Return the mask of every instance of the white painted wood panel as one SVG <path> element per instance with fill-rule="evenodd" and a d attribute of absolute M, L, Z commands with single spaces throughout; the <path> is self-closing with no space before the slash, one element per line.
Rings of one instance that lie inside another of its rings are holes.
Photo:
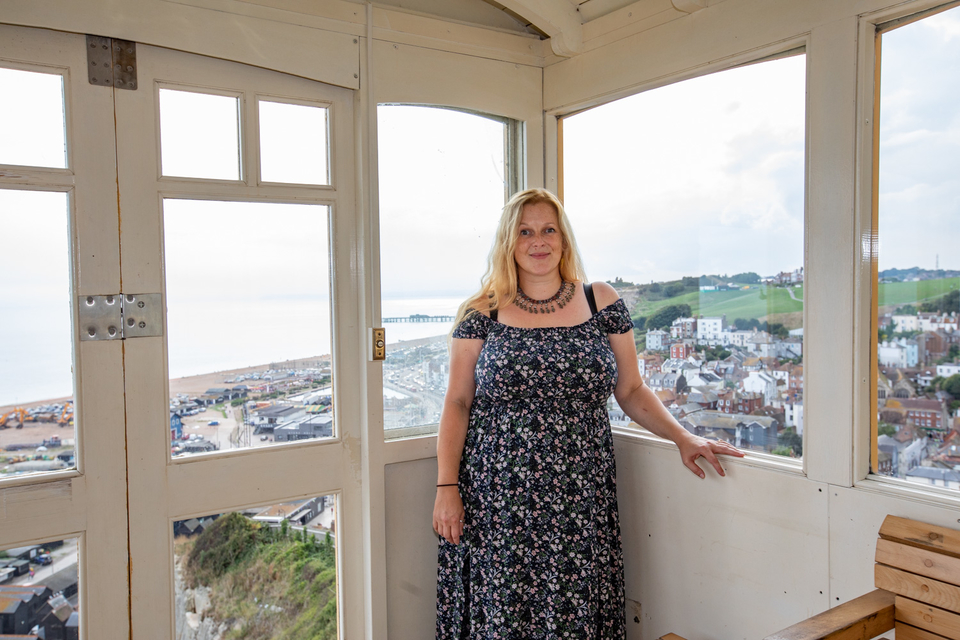
<path fill-rule="evenodd" d="M 436 599 L 438 538 L 432 529 L 437 463 L 435 458 L 387 465 L 384 470 L 386 544 L 386 575 L 388 599 L 387 616 L 388 639 L 403 640 L 410 638 L 433 638 L 436 626 Z"/>
<path fill-rule="evenodd" d="M 626 598 L 641 604 L 641 634 L 636 634 L 635 612 L 628 605 L 628 628 L 632 637 L 654 638 L 672 631 L 688 638 L 715 640 L 761 637 L 827 607 L 828 557 L 827 486 L 791 473 L 776 472 L 729 460 L 725 461 L 726 479 L 708 470 L 706 480 L 700 480 L 682 465 L 674 447 L 617 436 L 615 440 L 617 460 L 617 480 L 626 576 Z"/>
<path fill-rule="evenodd" d="M 39 4 L 31 0 L 9 0 L 4 3 L 0 16 L 1 21 L 28 26 L 41 26 L 70 32 L 91 34 L 136 41 L 245 63 L 350 88 L 359 87 L 359 47 L 356 37 L 347 32 L 331 31 L 203 8 L 166 0 L 131 0 L 119 5 L 101 0 L 56 0 Z"/>
<path fill-rule="evenodd" d="M 848 487 L 853 484 L 853 379 L 855 355 L 853 333 L 855 273 L 858 265 L 857 240 L 854 234 L 854 208 L 856 185 L 856 152 L 857 18 L 852 17 L 812 29 L 807 53 L 808 76 L 805 253 L 804 352 L 804 463 L 810 478 Z"/>

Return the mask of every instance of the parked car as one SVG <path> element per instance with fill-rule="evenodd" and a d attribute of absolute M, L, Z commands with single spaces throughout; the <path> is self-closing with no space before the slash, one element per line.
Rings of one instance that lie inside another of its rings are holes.
<path fill-rule="evenodd" d="M 208 426 L 217 426 L 221 423 L 217 420 L 211 420 L 207 422 Z"/>
<path fill-rule="evenodd" d="M 32 560 L 35 564 L 40 565 L 49 565 L 53 563 L 53 559 L 49 554 L 43 553 L 44 554 L 39 554 Z"/>

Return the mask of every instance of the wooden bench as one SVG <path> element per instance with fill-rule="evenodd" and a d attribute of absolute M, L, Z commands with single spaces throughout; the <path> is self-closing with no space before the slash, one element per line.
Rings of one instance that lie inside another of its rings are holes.
<path fill-rule="evenodd" d="M 875 581 L 876 590 L 769 636 L 764 640 L 869 640 L 892 629 L 896 629 L 896 640 L 960 640 L 960 531 L 888 515 L 880 529 L 876 552 Z"/>

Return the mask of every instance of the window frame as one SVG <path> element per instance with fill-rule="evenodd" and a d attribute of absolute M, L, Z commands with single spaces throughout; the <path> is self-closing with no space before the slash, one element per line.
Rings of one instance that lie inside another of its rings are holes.
<path fill-rule="evenodd" d="M 563 201 L 563 119 L 595 107 L 651 90 L 724 71 L 796 55 L 809 55 L 810 34 L 803 35 L 769 45 L 758 49 L 715 61 L 671 75 L 628 87 L 602 97 L 545 111 L 545 127 L 547 155 L 547 182 L 552 185 L 559 198 Z M 804 418 L 803 442 L 804 454 L 800 460 L 751 450 L 744 459 L 725 459 L 724 463 L 765 469 L 801 476 L 807 476 L 809 423 Z M 809 89 L 810 65 L 808 56 L 806 76 L 807 80 L 805 111 L 805 152 L 804 199 L 804 271 L 806 272 L 808 251 L 806 232 L 809 222 L 809 130 L 810 110 Z M 642 428 L 611 425 L 616 439 L 675 450 L 677 445 Z M 808 327 L 809 306 L 804 295 L 803 326 Z M 804 383 L 805 402 L 808 392 L 808 382 L 805 376 Z M 808 350 L 804 347 L 804 363 Z"/>
<path fill-rule="evenodd" d="M 857 110 L 857 178 L 854 223 L 858 242 L 855 275 L 854 334 L 856 350 L 854 369 L 854 440 L 853 444 L 854 486 L 894 497 L 900 497 L 955 509 L 960 507 L 960 492 L 949 488 L 911 482 L 879 474 L 878 425 L 878 380 L 879 370 L 877 337 L 878 319 L 878 268 L 879 242 L 878 227 L 880 74 L 882 61 L 881 38 L 884 33 L 953 8 L 960 7 L 960 0 L 918 0 L 908 4 L 891 7 L 864 15 L 859 19 Z"/>

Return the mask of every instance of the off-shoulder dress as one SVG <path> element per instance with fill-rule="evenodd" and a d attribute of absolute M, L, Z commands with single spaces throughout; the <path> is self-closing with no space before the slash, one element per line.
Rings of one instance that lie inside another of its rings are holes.
<path fill-rule="evenodd" d="M 438 581 L 437 640 L 560 639 L 622 640 L 625 636 L 622 553 L 617 505 L 614 451 L 606 404 L 617 383 L 617 366 L 607 335 L 628 332 L 633 326 L 626 307 L 620 299 L 576 327 L 523 328 L 506 325 L 474 312 L 457 327 L 452 337 L 485 340 L 475 370 L 476 390 L 459 470 L 459 483 L 465 511 L 464 535 L 459 546 L 440 539 Z"/>

